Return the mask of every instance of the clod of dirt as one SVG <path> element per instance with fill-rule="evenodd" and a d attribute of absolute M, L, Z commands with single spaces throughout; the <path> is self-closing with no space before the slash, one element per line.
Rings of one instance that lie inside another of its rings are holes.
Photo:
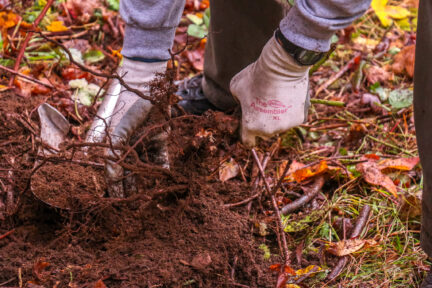
<path fill-rule="evenodd" d="M 89 166 L 85 166 L 73 163 L 45 163 L 32 177 L 32 183 L 31 185 L 33 193 L 41 200 L 46 203 L 55 207 L 65 209 L 70 209 L 79 204 L 90 204 L 103 196 L 106 188 L 106 184 L 103 175 L 103 171 Z"/>

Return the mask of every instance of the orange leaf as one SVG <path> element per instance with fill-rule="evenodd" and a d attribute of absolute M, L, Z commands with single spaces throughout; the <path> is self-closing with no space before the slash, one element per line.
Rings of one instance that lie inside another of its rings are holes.
<path fill-rule="evenodd" d="M 357 170 L 361 172 L 366 182 L 370 184 L 379 186 L 383 187 L 389 191 L 397 199 L 397 187 L 393 182 L 388 176 L 383 174 L 379 168 L 376 162 L 372 161 L 367 162 L 361 163 L 357 165 Z"/>
<path fill-rule="evenodd" d="M 405 171 L 409 171 L 413 169 L 419 162 L 419 157 L 412 157 L 410 158 L 389 159 L 386 159 L 379 162 L 378 165 L 380 170 L 388 169 L 392 169 Z"/>
<path fill-rule="evenodd" d="M 394 62 L 391 67 L 394 73 L 399 74 L 404 74 L 405 71 L 409 77 L 413 78 L 414 73 L 415 51 L 415 45 L 411 45 L 403 48 L 394 58 Z"/>
<path fill-rule="evenodd" d="M 16 14 L 10 11 L 7 12 L 3 11 L 4 12 L 0 12 L 0 28 L 3 30 L 13 27 L 19 22 L 20 17 Z"/>
<path fill-rule="evenodd" d="M 327 171 L 328 170 L 328 166 L 326 161 L 320 161 L 319 163 L 313 166 L 299 169 L 293 172 L 292 175 L 295 181 L 299 183 L 310 178 L 321 174 Z"/>
<path fill-rule="evenodd" d="M 94 288 L 107 288 L 107 287 L 101 279 L 97 281 L 93 287 Z"/>

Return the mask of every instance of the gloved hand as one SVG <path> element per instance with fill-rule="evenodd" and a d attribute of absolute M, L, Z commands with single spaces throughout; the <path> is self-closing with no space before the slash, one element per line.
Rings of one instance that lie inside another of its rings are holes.
<path fill-rule="evenodd" d="M 123 86 L 115 107 L 110 125 L 109 132 L 113 146 L 126 144 L 133 132 L 148 119 L 150 110 L 153 106 L 150 101 L 141 98 L 133 92 L 127 91 Z M 132 88 L 138 89 L 146 95 L 149 88 L 145 85 L 154 78 L 156 73 L 162 73 L 166 71 L 167 61 L 149 63 L 131 60 L 124 58 L 122 67 L 119 68 L 119 75 L 123 76 L 123 80 Z M 116 197 L 120 198 L 124 197 L 124 190 L 123 186 L 124 170 L 122 167 L 111 160 L 107 160 L 105 168 L 108 182 L 108 192 L 110 197 Z M 169 168 L 169 161 L 166 140 L 167 136 L 166 132 L 163 132 L 155 136 L 153 140 L 158 142 L 159 151 L 156 152 L 159 158 L 157 159 L 164 168 Z M 106 154 L 110 157 L 116 157 L 121 156 L 121 151 L 117 150 L 107 149 Z"/>
<path fill-rule="evenodd" d="M 301 66 L 287 53 L 274 37 L 265 45 L 259 59 L 245 68 L 232 78 L 230 85 L 230 90 L 233 95 L 240 103 L 242 111 L 241 138 L 243 143 L 248 146 L 255 146 L 255 136 L 266 138 L 279 133 L 284 132 L 291 128 L 302 124 L 306 119 L 309 106 L 308 83 L 308 74 L 309 66 Z"/>

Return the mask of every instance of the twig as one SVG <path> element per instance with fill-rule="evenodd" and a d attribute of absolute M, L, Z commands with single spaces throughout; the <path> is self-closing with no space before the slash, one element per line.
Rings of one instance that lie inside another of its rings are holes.
<path fill-rule="evenodd" d="M 393 148 L 402 152 L 413 157 L 416 157 L 416 155 L 408 151 L 390 143 L 388 143 L 386 142 L 369 135 L 366 135 L 366 137 L 367 137 L 374 141 L 389 147 Z"/>
<path fill-rule="evenodd" d="M 303 195 L 299 198 L 283 207 L 281 211 L 283 215 L 286 215 L 298 209 L 316 197 L 324 184 L 324 177 L 322 176 L 318 176 L 311 186 L 311 187 L 308 192 Z"/>
<path fill-rule="evenodd" d="M 241 201 L 234 203 L 224 204 L 223 207 L 227 207 L 227 208 L 231 207 L 240 206 L 248 203 L 259 197 L 262 194 L 259 192 L 257 193 L 256 193 L 250 197 L 247 198 Z"/>
<path fill-rule="evenodd" d="M 113 79 L 117 79 L 123 87 L 127 90 L 135 94 L 145 100 L 149 100 L 152 104 L 156 104 L 156 102 L 154 98 L 149 96 L 147 96 L 141 91 L 137 89 L 131 87 L 123 80 L 123 76 L 118 75 L 117 73 L 109 74 L 103 73 L 96 71 L 95 71 L 76 61 L 74 59 L 72 54 L 67 47 L 66 47 L 61 43 L 46 36 L 39 32 L 39 35 L 46 40 L 62 48 L 68 56 L 70 62 L 77 66 L 84 71 L 99 77 Z"/>
<path fill-rule="evenodd" d="M 349 70 L 356 64 L 360 62 L 361 56 L 362 55 L 358 54 L 352 59 L 342 68 L 335 74 L 332 76 L 325 82 L 316 90 L 315 95 L 318 95 L 319 93 L 327 88 L 334 82 L 338 79 L 345 73 Z"/>
<path fill-rule="evenodd" d="M 25 52 L 25 50 L 30 40 L 34 33 L 33 31 L 29 31 L 26 35 L 26 36 L 22 44 L 17 57 L 14 67 L 13 71 L 18 71 L 21 62 Z M 39 24 L 44 17 L 48 10 L 51 6 L 53 4 L 54 0 L 48 0 L 45 6 L 40 13 L 33 23 L 33 27 L 35 31 L 36 30 Z M 13 76 L 10 79 L 9 86 L 12 86 L 15 78 L 15 75 L 11 75 Z"/>
<path fill-rule="evenodd" d="M 10 235 L 16 230 L 14 229 L 12 230 L 11 230 L 7 232 L 0 236 L 0 240 L 5 238 Z"/>
<path fill-rule="evenodd" d="M 358 217 L 350 238 L 351 239 L 353 239 L 358 238 L 366 225 L 367 222 L 370 214 L 371 208 L 369 205 L 364 205 Z M 347 263 L 348 261 L 348 256 L 344 256 L 339 259 L 339 260 L 337 264 L 334 268 L 332 272 L 328 275 L 327 280 L 331 281 L 335 279 L 340 274 Z"/>
<path fill-rule="evenodd" d="M 310 102 L 313 104 L 321 104 L 329 106 L 345 107 L 345 102 L 339 101 L 330 100 L 316 99 L 310 99 Z"/>
<path fill-rule="evenodd" d="M 55 87 L 48 83 L 45 83 L 41 81 L 31 77 L 18 72 L 11 69 L 2 65 L 0 65 L 0 69 L 8 72 L 12 74 L 20 77 L 30 81 L 46 87 L 51 89 L 55 89 Z"/>
<path fill-rule="evenodd" d="M 289 258 L 290 253 L 289 252 L 287 243 L 286 236 L 283 230 L 283 225 L 282 220 L 279 209 L 278 208 L 276 200 L 265 177 L 265 173 L 262 166 L 260 162 L 257 154 L 254 148 L 253 147 L 251 151 L 258 168 L 265 185 L 265 188 L 270 197 L 271 197 L 273 208 L 277 217 L 278 230 L 280 235 L 281 235 L 283 247 L 284 252 L 283 250 L 285 260 L 285 264 L 286 266 L 289 262 Z"/>

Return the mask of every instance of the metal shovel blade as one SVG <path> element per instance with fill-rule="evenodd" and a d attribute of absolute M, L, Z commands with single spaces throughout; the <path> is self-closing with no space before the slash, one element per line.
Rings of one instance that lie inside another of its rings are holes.
<path fill-rule="evenodd" d="M 38 107 L 38 112 L 40 121 L 40 125 L 41 129 L 40 138 L 45 145 L 50 147 L 43 148 L 39 148 L 38 155 L 51 155 L 56 154 L 59 148 L 61 143 L 63 143 L 70 128 L 70 125 L 67 119 L 57 110 L 49 104 L 44 103 Z M 42 199 L 35 191 L 32 180 L 31 186 L 31 190 L 34 196 L 41 201 L 50 206 L 58 208 L 65 208 L 63 207 L 59 207 L 50 203 L 46 199 Z M 35 167 L 39 166 L 40 161 L 35 161 Z"/>
<path fill-rule="evenodd" d="M 58 150 L 61 143 L 64 142 L 66 136 L 70 128 L 70 125 L 67 119 L 57 110 L 49 104 L 44 103 L 38 107 L 38 112 L 40 120 L 41 128 L 41 133 L 40 137 L 43 142 L 53 148 Z M 45 148 L 42 152 L 52 154 L 56 151 L 51 151 Z"/>

